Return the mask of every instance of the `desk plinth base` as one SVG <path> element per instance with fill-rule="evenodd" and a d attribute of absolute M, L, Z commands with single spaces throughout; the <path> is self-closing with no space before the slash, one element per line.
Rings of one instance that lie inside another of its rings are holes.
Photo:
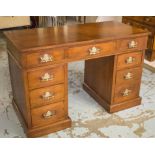
<path fill-rule="evenodd" d="M 27 136 L 27 137 L 31 138 L 35 137 L 39 137 L 44 136 L 51 133 L 59 131 L 64 129 L 72 127 L 71 126 L 71 119 L 69 117 L 65 119 L 61 120 L 57 122 L 42 126 L 38 127 L 32 128 L 29 129 L 27 126 L 23 117 L 22 114 L 17 106 L 17 105 L 13 99 L 12 103 L 16 113 L 22 125 Z"/>
<path fill-rule="evenodd" d="M 37 127 L 39 128 L 30 129 L 28 130 L 27 135 L 29 137 L 37 137 L 44 136 L 51 133 L 66 129 L 66 128 L 70 128 L 71 126 L 71 119 L 68 117 L 67 119 L 59 121 L 60 122 L 56 122 L 54 123 L 46 125 L 48 126 Z"/>
<path fill-rule="evenodd" d="M 92 97 L 104 108 L 110 113 L 116 112 L 119 111 L 133 107 L 141 104 L 141 97 L 136 98 L 131 100 L 128 100 L 128 101 L 117 104 L 112 104 L 107 102 L 102 98 L 92 89 L 85 83 L 83 85 L 83 89 Z"/>

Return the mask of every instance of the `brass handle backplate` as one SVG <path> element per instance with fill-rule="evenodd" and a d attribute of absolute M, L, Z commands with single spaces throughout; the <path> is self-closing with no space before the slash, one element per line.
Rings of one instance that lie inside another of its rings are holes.
<path fill-rule="evenodd" d="M 44 55 L 40 57 L 40 62 L 43 63 L 49 62 L 53 61 L 53 57 L 52 56 L 48 54 L 44 54 Z"/>
<path fill-rule="evenodd" d="M 49 74 L 50 73 L 46 73 L 42 76 L 41 77 L 41 81 L 46 81 L 53 80 L 54 76 Z"/>
<path fill-rule="evenodd" d="M 125 75 L 124 74 L 124 79 L 127 80 L 132 79 L 133 78 L 133 74 L 129 72 Z"/>
<path fill-rule="evenodd" d="M 47 92 L 44 93 L 41 97 L 45 100 L 49 100 L 54 98 L 54 94 L 52 93 L 47 91 Z"/>
<path fill-rule="evenodd" d="M 125 96 L 123 97 L 128 96 L 129 96 L 129 95 L 132 91 L 128 89 L 126 89 L 122 92 L 122 96 Z"/>
<path fill-rule="evenodd" d="M 89 54 L 91 55 L 95 55 L 99 53 L 100 51 L 100 49 L 95 47 L 93 47 L 89 49 Z"/>
<path fill-rule="evenodd" d="M 44 119 L 48 119 L 55 115 L 56 115 L 56 111 L 48 111 L 42 115 Z"/>
<path fill-rule="evenodd" d="M 136 48 L 137 46 L 137 42 L 133 40 L 128 43 L 128 47 L 131 49 L 132 48 Z"/>
<path fill-rule="evenodd" d="M 135 58 L 133 57 L 129 57 L 125 60 L 126 64 L 130 64 L 134 62 L 135 60 Z"/>

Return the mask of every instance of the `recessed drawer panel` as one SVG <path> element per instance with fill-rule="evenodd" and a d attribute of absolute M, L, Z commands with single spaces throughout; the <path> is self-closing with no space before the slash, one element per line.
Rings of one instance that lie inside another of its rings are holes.
<path fill-rule="evenodd" d="M 64 99 L 64 84 L 58 84 L 60 85 L 56 85 L 49 87 L 48 87 L 32 90 L 30 93 L 30 100 L 31 108 L 34 108 L 47 105 L 48 104 L 50 104 L 54 102 L 57 102 Z"/>
<path fill-rule="evenodd" d="M 123 84 L 130 83 L 134 82 L 136 80 L 140 80 L 141 76 L 141 68 L 139 67 L 136 68 L 128 69 L 117 71 L 116 78 L 116 87 Z"/>
<path fill-rule="evenodd" d="M 53 64 L 60 62 L 64 59 L 64 50 L 62 49 L 53 49 L 55 50 L 48 49 L 50 50 L 45 50 L 41 52 L 31 53 L 33 54 L 29 54 L 25 57 L 27 58 L 26 61 L 26 65 L 29 67 L 41 66 Z"/>
<path fill-rule="evenodd" d="M 118 103 L 126 101 L 132 99 L 137 98 L 139 95 L 140 82 L 139 81 L 135 81 L 135 82 L 131 84 L 117 85 L 115 89 L 114 103 Z"/>
<path fill-rule="evenodd" d="M 52 123 L 64 118 L 66 114 L 65 114 L 63 102 L 60 102 L 53 104 L 38 108 L 32 109 L 31 113 L 32 115 L 32 126 L 40 126 L 46 124 Z"/>
<path fill-rule="evenodd" d="M 28 72 L 28 79 L 29 89 L 39 88 L 42 87 L 51 85 L 60 83 L 64 82 L 64 67 L 62 66 L 58 67 L 54 67 L 54 68 L 49 67 L 51 68 L 40 69 Z"/>
<path fill-rule="evenodd" d="M 135 50 L 145 50 L 147 46 L 147 37 L 142 37 L 140 38 L 134 38 L 128 39 L 118 40 L 117 43 L 117 49 L 120 51 Z"/>
<path fill-rule="evenodd" d="M 116 45 L 115 42 L 106 42 L 104 43 L 100 43 L 92 45 L 84 46 L 69 48 L 67 51 L 67 58 L 70 59 L 86 59 L 89 58 L 87 59 L 91 58 L 89 59 L 96 57 L 100 57 L 106 55 L 104 56 L 108 55 L 112 55 L 110 54 L 114 53 Z"/>
<path fill-rule="evenodd" d="M 133 67 L 141 64 L 142 60 L 142 54 L 144 53 L 140 52 L 133 52 L 131 53 L 130 53 L 118 55 L 117 65 L 117 69 L 121 69 L 131 67 Z"/>

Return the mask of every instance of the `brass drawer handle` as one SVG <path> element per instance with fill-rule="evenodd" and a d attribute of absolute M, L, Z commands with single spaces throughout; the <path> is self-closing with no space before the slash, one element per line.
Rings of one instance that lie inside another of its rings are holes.
<path fill-rule="evenodd" d="M 56 115 L 56 111 L 48 111 L 42 115 L 44 119 L 48 119 L 55 115 Z"/>
<path fill-rule="evenodd" d="M 123 93 L 122 91 L 122 96 L 125 97 L 125 96 L 129 96 L 129 95 L 132 91 L 128 89 L 125 89 Z"/>
<path fill-rule="evenodd" d="M 132 79 L 133 78 L 133 74 L 129 72 L 125 75 L 124 74 L 124 79 L 127 80 Z"/>
<path fill-rule="evenodd" d="M 49 100 L 54 98 L 54 94 L 50 92 L 45 92 L 41 97 L 45 100 Z"/>
<path fill-rule="evenodd" d="M 44 55 L 40 57 L 40 62 L 43 63 L 49 62 L 53 61 L 53 57 L 48 54 L 44 54 Z"/>
<path fill-rule="evenodd" d="M 50 73 L 46 73 L 41 77 L 41 81 L 48 81 L 53 80 L 54 76 L 49 74 Z"/>
<path fill-rule="evenodd" d="M 137 46 L 137 42 L 133 40 L 129 42 L 128 46 L 131 50 L 131 48 L 136 48 Z"/>
<path fill-rule="evenodd" d="M 125 64 L 130 64 L 134 62 L 135 60 L 135 58 L 133 57 L 128 57 L 125 62 L 127 63 Z"/>
<path fill-rule="evenodd" d="M 95 47 L 93 47 L 89 49 L 89 54 L 91 55 L 95 55 L 99 53 L 100 49 Z"/>

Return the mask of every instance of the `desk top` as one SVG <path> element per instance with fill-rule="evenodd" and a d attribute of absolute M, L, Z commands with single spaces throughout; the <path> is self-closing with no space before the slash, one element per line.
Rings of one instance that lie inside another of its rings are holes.
<path fill-rule="evenodd" d="M 71 46 L 75 44 L 86 44 L 92 42 L 97 42 L 110 40 L 115 39 L 127 38 L 135 36 L 135 37 L 144 35 L 148 35 L 148 31 L 136 28 L 134 28 L 128 25 L 122 23 L 110 21 L 107 22 L 97 23 L 77 24 L 75 25 L 67 25 L 59 27 L 40 28 L 30 29 L 19 30 L 15 30 L 4 32 L 4 33 L 6 37 L 16 48 L 19 52 L 24 52 L 32 50 L 39 50 L 47 48 L 59 47 L 64 46 Z"/>

